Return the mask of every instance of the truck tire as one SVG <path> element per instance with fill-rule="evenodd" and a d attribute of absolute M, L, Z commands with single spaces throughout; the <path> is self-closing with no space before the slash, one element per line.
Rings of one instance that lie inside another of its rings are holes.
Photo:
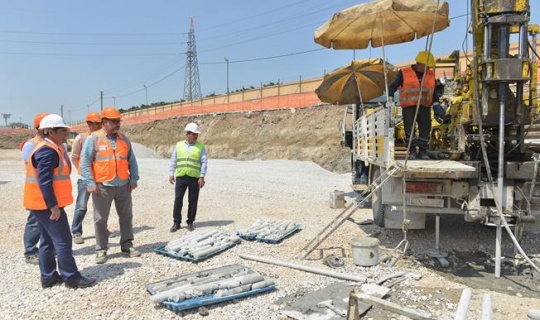
<path fill-rule="evenodd" d="M 377 226 L 384 227 L 384 223 L 385 213 L 387 205 L 382 204 L 382 189 L 380 188 L 375 191 L 372 197 L 372 213 L 374 222 Z M 373 174 L 372 181 L 380 177 L 381 173 L 381 167 L 375 167 Z"/>

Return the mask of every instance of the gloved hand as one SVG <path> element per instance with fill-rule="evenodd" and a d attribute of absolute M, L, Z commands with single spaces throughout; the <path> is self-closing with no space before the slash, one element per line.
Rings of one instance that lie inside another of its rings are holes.
<path fill-rule="evenodd" d="M 439 102 L 435 102 L 434 104 L 433 102 L 433 110 L 435 119 L 440 123 L 442 123 L 444 119 L 445 115 L 445 109 L 441 106 Z"/>

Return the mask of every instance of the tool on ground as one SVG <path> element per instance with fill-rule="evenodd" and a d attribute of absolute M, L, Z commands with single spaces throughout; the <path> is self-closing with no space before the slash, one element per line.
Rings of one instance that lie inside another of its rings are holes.
<path fill-rule="evenodd" d="M 328 299 L 330 300 L 325 300 L 318 303 L 317 306 L 317 307 L 322 308 L 327 308 L 331 310 L 335 313 L 341 317 L 345 317 L 347 313 L 344 311 L 339 309 L 332 304 L 332 299 Z"/>

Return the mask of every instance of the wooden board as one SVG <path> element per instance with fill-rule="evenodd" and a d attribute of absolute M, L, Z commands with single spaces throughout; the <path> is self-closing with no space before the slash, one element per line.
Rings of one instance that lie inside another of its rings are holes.
<path fill-rule="evenodd" d="M 405 160 L 396 160 L 396 166 L 402 169 L 397 175 L 401 177 L 403 175 L 408 178 L 450 178 L 455 179 L 470 178 L 474 178 L 477 174 L 475 166 L 471 163 L 466 164 L 462 162 L 451 160 L 411 160 L 407 161 L 407 167 L 405 170 Z"/>

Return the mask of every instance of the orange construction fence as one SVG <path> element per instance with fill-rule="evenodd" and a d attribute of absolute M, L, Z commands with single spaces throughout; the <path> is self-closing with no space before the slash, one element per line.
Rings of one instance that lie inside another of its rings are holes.
<path fill-rule="evenodd" d="M 123 124 L 136 124 L 172 118 L 206 114 L 244 112 L 268 110 L 310 107 L 322 103 L 314 92 L 323 78 L 314 79 L 286 84 L 279 84 L 274 86 L 248 90 L 241 92 L 237 92 L 226 95 L 213 96 L 198 100 L 170 104 L 161 106 L 129 111 L 122 114 L 122 118 Z M 81 131 L 86 130 L 85 122 L 81 121 L 79 122 L 71 123 L 72 131 Z"/>

